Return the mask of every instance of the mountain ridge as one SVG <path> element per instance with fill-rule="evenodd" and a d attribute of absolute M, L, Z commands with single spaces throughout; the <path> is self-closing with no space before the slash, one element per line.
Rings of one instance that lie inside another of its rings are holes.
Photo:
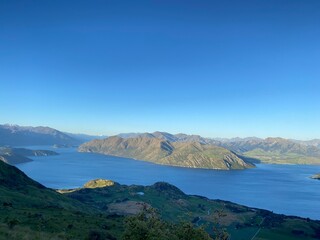
<path fill-rule="evenodd" d="M 55 129 L 48 127 L 41 127 L 43 126 L 34 127 L 14 125 L 5 124 L 0 126 L 0 145 L 20 146 L 43 145 L 63 144 L 74 145 L 78 145 L 80 142 L 76 139 L 69 136 Z"/>

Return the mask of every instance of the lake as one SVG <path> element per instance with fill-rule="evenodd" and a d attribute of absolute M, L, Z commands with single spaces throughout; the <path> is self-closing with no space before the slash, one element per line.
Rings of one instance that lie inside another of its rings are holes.
<path fill-rule="evenodd" d="M 74 188 L 82 186 L 87 181 L 98 178 L 110 179 L 122 184 L 150 185 L 158 181 L 166 181 L 178 187 L 186 193 L 205 196 L 211 199 L 219 199 L 226 200 L 252 207 L 267 209 L 277 213 L 320 219 L 320 180 L 309 179 L 311 175 L 320 172 L 320 166 L 306 165 L 287 165 L 259 164 L 253 169 L 228 171 L 196 169 L 165 166 L 129 159 L 90 153 L 78 153 L 76 148 L 68 148 L 54 149 L 50 147 L 27 147 L 33 149 L 48 149 L 60 153 L 60 155 L 43 157 L 31 157 L 35 161 L 17 165 L 17 167 L 23 171 L 30 177 L 48 187 L 57 189 L 66 188 Z"/>

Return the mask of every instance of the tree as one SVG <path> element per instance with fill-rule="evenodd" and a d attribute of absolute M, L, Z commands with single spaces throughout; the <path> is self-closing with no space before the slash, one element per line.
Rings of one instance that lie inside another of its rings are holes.
<path fill-rule="evenodd" d="M 125 240 L 177 240 L 181 239 L 186 240 L 209 240 L 213 239 L 205 232 L 203 228 L 194 228 L 191 223 L 181 223 L 177 224 L 169 223 L 160 219 L 157 213 L 152 209 L 146 209 L 139 214 L 135 216 L 129 217 L 125 220 L 125 230 L 122 239 Z"/>

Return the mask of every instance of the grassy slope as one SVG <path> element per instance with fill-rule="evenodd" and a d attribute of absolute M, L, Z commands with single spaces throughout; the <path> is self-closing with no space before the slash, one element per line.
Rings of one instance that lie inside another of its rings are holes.
<path fill-rule="evenodd" d="M 320 222 L 300 218 L 274 214 L 268 211 L 251 208 L 234 204 L 230 202 L 215 200 L 211 200 L 202 197 L 186 195 L 174 186 L 164 183 L 158 183 L 154 185 L 145 187 L 141 186 L 127 186 L 116 184 L 110 187 L 93 189 L 78 189 L 77 191 L 66 193 L 69 196 L 96 208 L 108 211 L 108 204 L 122 204 L 130 201 L 144 202 L 158 210 L 162 217 L 166 220 L 175 222 L 184 221 L 193 222 L 196 226 L 200 225 L 204 226 L 209 233 L 212 233 L 212 228 L 218 224 L 226 229 L 231 235 L 233 239 L 250 239 L 259 231 L 255 239 L 301 239 L 302 236 L 305 239 L 311 239 L 320 238 Z M 142 191 L 144 195 L 137 194 Z"/>
<path fill-rule="evenodd" d="M 0 239 L 83 239 L 95 233 L 93 231 L 99 232 L 104 236 L 119 236 L 122 231 L 122 217 L 115 218 L 111 216 L 104 214 L 97 210 L 81 203 L 76 200 L 71 199 L 43 186 L 29 178 L 16 168 L 0 162 Z"/>

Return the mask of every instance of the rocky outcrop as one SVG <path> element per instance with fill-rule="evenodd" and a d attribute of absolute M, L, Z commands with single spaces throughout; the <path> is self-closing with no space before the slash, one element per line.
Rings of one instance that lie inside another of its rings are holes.
<path fill-rule="evenodd" d="M 110 180 L 100 179 L 94 179 L 96 180 L 92 180 L 84 184 L 84 188 L 100 188 L 112 186 L 115 184 L 114 182 Z"/>

